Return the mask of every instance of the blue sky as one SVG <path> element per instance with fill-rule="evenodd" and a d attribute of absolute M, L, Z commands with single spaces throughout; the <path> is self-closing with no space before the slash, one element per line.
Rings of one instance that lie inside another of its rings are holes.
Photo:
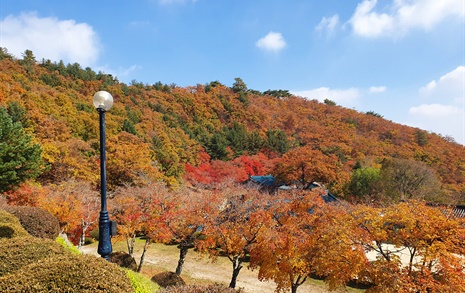
<path fill-rule="evenodd" d="M 19 58 L 26 49 L 32 50 L 39 61 L 43 58 L 68 63 L 79 62 L 83 68 L 89 66 L 95 70 L 113 74 L 121 81 L 128 83 L 134 80 L 148 84 L 160 82 L 182 86 L 192 86 L 217 80 L 230 87 L 234 82 L 234 78 L 239 77 L 252 89 L 263 91 L 270 89 L 285 89 L 297 95 L 322 101 L 327 97 L 342 106 L 364 112 L 373 111 L 392 121 L 452 137 L 461 144 L 465 143 L 465 0 L 221 0 L 115 0 L 111 1 L 31 0 L 0 0 L 0 45 Z"/>

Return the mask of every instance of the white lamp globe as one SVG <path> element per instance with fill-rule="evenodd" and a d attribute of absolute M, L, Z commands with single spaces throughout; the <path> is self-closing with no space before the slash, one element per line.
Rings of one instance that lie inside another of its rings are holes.
<path fill-rule="evenodd" d="M 99 91 L 93 95 L 93 102 L 94 106 L 98 109 L 102 109 L 105 111 L 107 111 L 112 107 L 113 103 L 113 98 L 111 94 L 106 91 Z"/>

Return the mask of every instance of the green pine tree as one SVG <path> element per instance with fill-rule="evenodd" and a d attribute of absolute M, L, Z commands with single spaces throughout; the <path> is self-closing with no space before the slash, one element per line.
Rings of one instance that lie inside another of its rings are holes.
<path fill-rule="evenodd" d="M 24 130 L 20 121 L 14 122 L 6 109 L 0 106 L 0 192 L 4 192 L 13 189 L 23 182 L 29 179 L 34 179 L 42 173 L 43 169 L 43 163 L 41 155 L 42 151 L 41 146 L 33 142 L 31 137 Z"/>

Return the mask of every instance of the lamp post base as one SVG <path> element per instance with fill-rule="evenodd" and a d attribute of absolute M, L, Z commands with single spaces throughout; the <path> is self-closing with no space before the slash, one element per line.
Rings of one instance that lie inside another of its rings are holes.
<path fill-rule="evenodd" d="M 102 211 L 100 212 L 99 223 L 99 233 L 98 254 L 100 254 L 102 258 L 104 258 L 108 260 L 108 255 L 112 252 L 111 235 L 111 222 L 109 218 L 108 211 Z"/>

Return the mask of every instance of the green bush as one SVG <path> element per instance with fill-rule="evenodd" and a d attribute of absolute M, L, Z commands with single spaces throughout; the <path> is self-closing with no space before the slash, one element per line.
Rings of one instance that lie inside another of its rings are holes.
<path fill-rule="evenodd" d="M 10 239 L 4 238 L 0 239 L 0 258 L 1 262 L 0 267 L 0 277 L 16 271 L 27 265 L 31 264 L 52 256 L 62 255 L 67 253 L 63 247 L 58 243 L 49 239 L 44 239 L 28 236 L 24 237 L 17 237 Z M 0 290 L 1 293 L 6 291 Z"/>
<path fill-rule="evenodd" d="M 80 250 L 70 242 L 64 238 L 60 236 L 56 238 L 56 242 L 60 244 L 63 248 L 72 254 L 78 255 L 82 254 Z"/>
<path fill-rule="evenodd" d="M 124 272 L 118 266 L 103 259 L 90 255 L 74 255 L 69 254 L 45 259 L 42 261 L 31 264 L 22 268 L 15 273 L 4 276 L 0 278 L 0 292 L 9 292 L 13 293 L 20 292 L 46 292 L 91 293 L 98 292 L 117 293 L 134 292 L 129 279 Z"/>
<path fill-rule="evenodd" d="M 42 209 L 37 207 L 21 206 L 8 206 L 4 208 L 8 212 L 16 216 L 19 220 L 21 224 L 28 233 L 33 236 L 41 238 L 56 239 L 59 233 L 60 229 L 58 220 L 54 216 L 48 212 Z"/>
<path fill-rule="evenodd" d="M 158 292 L 161 288 L 155 283 L 148 278 L 143 275 L 133 271 L 129 269 L 124 269 L 128 278 L 130 279 L 132 286 L 135 291 L 135 293 L 149 293 Z"/>
<path fill-rule="evenodd" d="M 241 290 L 237 291 L 231 288 L 226 287 L 225 285 L 217 284 L 211 284 L 209 285 L 194 285 L 178 286 L 174 286 L 168 287 L 159 292 L 162 293 L 232 293 L 241 292 Z"/>

